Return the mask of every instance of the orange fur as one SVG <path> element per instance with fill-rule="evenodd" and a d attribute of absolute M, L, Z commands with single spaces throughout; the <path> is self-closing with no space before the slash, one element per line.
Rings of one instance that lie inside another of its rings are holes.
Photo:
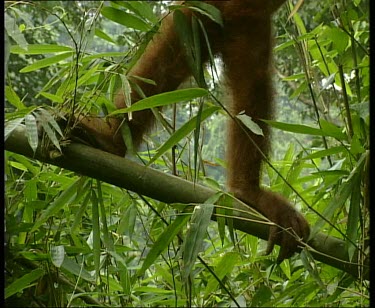
<path fill-rule="evenodd" d="M 286 0 L 232 0 L 230 1 L 206 1 L 221 10 L 224 23 L 224 29 L 205 17 L 199 16 L 205 25 L 213 52 L 221 55 L 224 65 L 227 85 L 231 93 L 231 114 L 235 115 L 242 111 L 253 118 L 262 128 L 265 136 L 257 136 L 233 120 L 229 120 L 227 158 L 228 162 L 228 187 L 237 197 L 255 208 L 278 225 L 294 231 L 298 236 L 306 240 L 309 234 L 309 224 L 283 197 L 260 188 L 260 169 L 263 156 L 253 143 L 253 140 L 265 155 L 268 150 L 268 127 L 258 119 L 269 119 L 272 114 L 272 90 L 270 73 L 272 45 L 271 40 L 271 14 Z M 191 74 L 185 54 L 173 26 L 173 14 L 164 19 L 159 31 L 148 45 L 142 57 L 129 73 L 131 80 L 140 86 L 146 96 L 176 89 Z M 121 119 L 111 119 L 107 122 L 91 118 L 83 118 L 81 124 L 89 133 L 96 136 L 98 146 L 107 151 L 124 156 L 126 149 L 118 130 Z M 272 250 L 275 243 L 281 244 L 279 260 L 290 257 L 297 247 L 297 241 L 292 235 L 273 226 L 270 231 L 268 253 Z M 133 113 L 133 118 L 128 123 L 136 147 L 141 143 L 143 134 L 153 125 L 153 113 L 149 110 Z M 125 108 L 123 92 L 119 91 L 115 103 L 118 108 Z M 147 84 L 131 76 L 137 76 L 154 80 L 156 85 Z M 202 49 L 202 63 L 208 60 L 207 47 Z M 132 96 L 132 104 L 140 99 L 134 90 Z M 188 9 L 183 9 L 184 14 L 189 17 L 194 13 Z"/>

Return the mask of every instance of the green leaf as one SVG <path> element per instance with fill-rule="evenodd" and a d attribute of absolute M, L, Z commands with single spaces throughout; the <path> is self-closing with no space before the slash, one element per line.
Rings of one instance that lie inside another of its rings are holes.
<path fill-rule="evenodd" d="M 355 155 L 357 154 L 361 154 L 366 151 L 364 147 L 363 141 L 362 140 L 358 134 L 354 134 L 351 141 L 350 148 L 350 152 Z"/>
<path fill-rule="evenodd" d="M 145 271 L 153 264 L 156 259 L 167 247 L 175 237 L 181 230 L 186 224 L 190 217 L 190 215 L 186 214 L 185 215 L 181 215 L 176 218 L 166 229 L 159 237 L 156 241 L 151 248 L 144 261 L 141 269 L 138 271 L 137 276 L 142 276 Z"/>
<path fill-rule="evenodd" d="M 279 122 L 270 120 L 261 120 L 268 124 L 272 127 L 285 131 L 287 131 L 295 133 L 311 135 L 322 135 L 322 131 L 318 128 L 315 128 L 304 125 Z"/>
<path fill-rule="evenodd" d="M 98 280 L 100 276 L 100 257 L 101 243 L 100 234 L 99 209 L 98 200 L 96 194 L 94 190 L 91 191 L 92 213 L 92 243 L 93 255 L 96 281 L 99 281 Z"/>
<path fill-rule="evenodd" d="M 91 55 L 84 56 L 82 59 L 82 62 L 85 63 L 99 58 L 101 59 L 114 57 L 118 57 L 125 58 L 123 57 L 127 54 L 123 52 L 101 52 L 103 53 L 98 53 Z M 106 67 L 106 70 L 108 70 L 108 67 Z M 111 68 L 113 67 L 112 65 Z"/>
<path fill-rule="evenodd" d="M 175 145 L 181 140 L 193 131 L 196 127 L 197 116 L 195 116 L 186 123 L 179 129 L 173 133 L 170 137 L 158 150 L 156 155 L 149 161 L 148 165 L 149 165 L 159 158 L 161 156 L 167 151 Z M 201 117 L 201 121 L 203 121 L 215 112 L 221 108 L 214 106 L 212 107 L 207 108 L 202 112 Z"/>
<path fill-rule="evenodd" d="M 37 113 L 38 121 L 42 126 L 49 139 L 50 139 L 56 148 L 61 152 L 61 148 L 58 140 L 55 133 L 54 132 L 51 128 L 47 119 L 42 113 Z"/>
<path fill-rule="evenodd" d="M 370 114 L 369 102 L 368 101 L 366 102 L 356 104 L 352 104 L 348 107 L 350 107 L 350 109 L 355 110 L 360 117 L 366 120 L 366 119 Z"/>
<path fill-rule="evenodd" d="M 276 174 L 274 179 L 271 185 L 284 185 L 284 180 L 287 176 L 288 172 L 290 168 L 290 164 L 289 163 L 285 163 L 281 165 L 279 170 L 279 174 Z M 283 157 L 282 161 L 286 162 L 290 162 L 294 159 L 295 153 L 295 144 L 291 142 L 288 147 Z"/>
<path fill-rule="evenodd" d="M 292 192 L 292 189 L 285 183 L 290 183 L 291 185 L 295 184 L 295 186 L 299 185 L 298 179 L 299 180 L 300 175 L 303 170 L 304 165 L 301 163 L 303 162 L 300 158 L 301 154 L 299 154 L 292 160 L 292 164 L 287 172 L 286 178 L 286 182 L 282 181 L 282 185 L 283 187 L 281 192 L 283 196 L 287 197 L 288 198 Z"/>
<path fill-rule="evenodd" d="M 25 73 L 35 71 L 45 67 L 47 67 L 60 62 L 65 59 L 72 56 L 74 54 L 71 52 L 66 52 L 68 53 L 64 53 L 54 56 L 50 57 L 37 61 L 36 61 L 32 64 L 27 66 L 20 70 L 20 73 Z"/>
<path fill-rule="evenodd" d="M 7 139 L 14 129 L 15 129 L 22 124 L 21 123 L 24 121 L 24 118 L 18 118 L 13 120 L 5 122 L 5 134 L 4 132 L 5 138 L 5 142 Z"/>
<path fill-rule="evenodd" d="M 125 294 L 126 295 L 130 295 L 131 291 L 131 282 L 128 267 L 127 269 L 126 261 L 121 255 L 114 251 L 110 251 L 111 256 L 113 256 L 116 261 L 117 266 L 119 274 L 120 274 L 120 282 L 122 289 Z"/>
<path fill-rule="evenodd" d="M 130 107 L 117 110 L 109 115 L 110 116 L 131 112 L 158 107 L 169 105 L 173 104 L 178 102 L 187 101 L 200 97 L 202 97 L 208 94 L 207 90 L 200 88 L 191 88 L 187 89 L 182 89 L 169 92 L 166 92 L 149 97 L 148 97 L 137 102 Z"/>
<path fill-rule="evenodd" d="M 167 290 L 154 287 L 140 286 L 142 287 L 137 287 L 132 290 L 135 292 L 139 292 L 149 294 L 169 294 L 173 295 L 175 294 L 174 292 L 176 291 L 172 290 Z"/>
<path fill-rule="evenodd" d="M 130 107 L 131 105 L 131 92 L 132 90 L 129 81 L 125 75 L 121 74 L 120 76 L 121 84 L 121 90 L 123 93 L 125 106 Z"/>
<path fill-rule="evenodd" d="M 321 215 L 324 219 L 320 217 L 313 227 L 312 234 L 313 235 L 320 231 L 327 222 L 331 221 L 332 218 L 337 210 L 343 206 L 349 197 L 356 188 L 357 182 L 357 178 L 362 171 L 363 165 L 365 160 L 366 154 L 364 153 L 361 157 L 345 182 L 340 186 L 338 191 L 334 197 L 331 200 L 328 206 L 326 207 Z"/>
<path fill-rule="evenodd" d="M 307 249 L 303 249 L 300 254 L 300 258 L 302 262 L 305 267 L 309 272 L 320 287 L 323 291 L 326 289 L 325 285 L 322 281 L 320 277 L 320 270 L 314 259 Z"/>
<path fill-rule="evenodd" d="M 234 218 L 233 207 L 233 202 L 234 200 L 232 195 L 226 194 L 224 198 L 224 201 L 220 204 L 226 207 L 225 209 L 226 223 L 232 243 L 236 243 L 236 241 L 234 231 L 233 216 Z"/>
<path fill-rule="evenodd" d="M 222 244 L 224 244 L 225 232 L 225 226 L 227 226 L 229 231 L 230 236 L 234 244 L 233 221 L 233 197 L 225 193 L 219 192 L 215 194 L 219 197 L 218 202 L 215 201 L 216 206 L 215 209 L 215 217 L 218 224 L 218 228 L 219 234 Z"/>
<path fill-rule="evenodd" d="M 343 53 L 345 50 L 349 45 L 349 38 L 348 34 L 347 34 L 339 28 L 337 27 L 327 27 L 322 34 L 322 37 L 329 39 L 332 41 L 333 47 L 339 53 Z"/>
<path fill-rule="evenodd" d="M 138 211 L 137 210 L 137 206 L 132 202 L 133 203 L 129 205 L 121 218 L 117 228 L 117 233 L 120 234 L 125 234 L 130 238 L 128 239 L 132 240 L 132 237 L 135 230 L 135 224 Z"/>
<path fill-rule="evenodd" d="M 303 35 L 307 33 L 304 23 L 302 19 L 299 14 L 295 12 L 293 15 L 294 22 L 297 27 L 299 30 L 299 32 Z M 292 3 L 289 3 L 290 6 L 292 6 Z"/>
<path fill-rule="evenodd" d="M 185 7 L 186 6 L 190 7 L 190 9 L 198 12 L 208 17 L 213 21 L 218 24 L 222 26 L 224 26 L 222 15 L 219 9 L 214 6 L 211 4 L 206 3 L 198 1 L 189 1 L 185 3 Z M 179 8 L 179 6 L 170 6 L 172 7 Z"/>
<path fill-rule="evenodd" d="M 301 83 L 293 92 L 289 97 L 290 100 L 297 98 L 307 89 L 308 85 L 306 81 L 307 80 L 303 80 Z"/>
<path fill-rule="evenodd" d="M 285 77 L 282 78 L 283 81 L 295 81 L 300 79 L 304 79 L 306 76 L 306 74 L 304 73 L 298 73 L 300 74 L 296 74 Z"/>
<path fill-rule="evenodd" d="M 43 211 L 40 216 L 36 221 L 33 227 L 30 232 L 30 233 L 34 232 L 45 222 L 51 217 L 54 215 L 61 209 L 66 205 L 69 205 L 75 198 L 78 187 L 82 185 L 82 183 L 81 179 L 78 179 L 71 185 L 65 190 L 61 193 L 59 197 L 55 198 L 55 199 L 46 210 Z"/>
<path fill-rule="evenodd" d="M 41 175 L 40 170 L 40 166 L 41 165 L 37 164 L 34 165 L 35 162 L 32 163 L 30 159 L 26 158 L 25 156 L 14 153 L 12 153 L 12 158 L 16 160 L 22 165 L 25 170 L 26 171 L 30 172 L 33 176 L 39 180 L 42 180 L 40 176 Z"/>
<path fill-rule="evenodd" d="M 10 51 L 11 43 L 10 38 L 7 33 L 5 33 L 4 44 L 4 70 L 3 75 L 6 76 L 8 75 L 8 67 L 10 55 Z"/>
<path fill-rule="evenodd" d="M 216 202 L 219 195 L 214 195 L 212 201 L 210 197 L 205 204 L 195 206 L 190 222 L 189 226 L 183 246 L 183 280 L 186 281 L 192 270 L 199 252 L 202 250 L 204 238 L 206 237 L 207 231 L 208 226 L 214 209 L 214 204 L 208 202 Z"/>
<path fill-rule="evenodd" d="M 9 15 L 10 14 L 5 13 L 5 17 L 4 22 L 5 29 L 9 37 L 10 37 L 18 44 L 20 49 L 27 50 L 28 46 L 28 44 L 24 36 L 21 32 L 14 18 Z"/>
<path fill-rule="evenodd" d="M 45 97 L 53 102 L 62 103 L 64 102 L 63 98 L 61 96 L 45 92 L 41 91 L 43 92 L 40 92 L 40 96 L 41 94 L 44 98 Z"/>
<path fill-rule="evenodd" d="M 341 132 L 341 130 L 339 134 L 339 128 L 338 128 L 332 124 L 327 124 L 328 122 L 324 120 L 325 130 L 321 129 L 299 124 L 293 124 L 280 122 L 269 120 L 261 120 L 268 124 L 272 127 L 285 131 L 301 134 L 313 135 L 320 136 L 326 136 L 333 137 L 340 140 L 346 140 L 346 135 Z"/>
<path fill-rule="evenodd" d="M 251 117 L 243 113 L 241 113 L 236 116 L 250 131 L 257 135 L 259 135 L 264 136 L 263 132 L 259 125 L 255 122 L 253 121 Z"/>
<path fill-rule="evenodd" d="M 289 47 L 293 46 L 295 43 L 295 41 L 293 40 L 289 40 L 285 42 L 278 45 L 274 47 L 274 51 L 277 52 Z"/>
<path fill-rule="evenodd" d="M 198 154 L 200 149 L 199 146 L 200 144 L 199 139 L 200 141 L 201 125 L 201 118 L 204 105 L 204 103 L 202 100 L 199 104 L 199 108 L 196 117 L 196 126 L 194 132 L 194 166 L 193 164 L 194 172 L 194 182 L 198 180 L 199 172 Z"/>
<path fill-rule="evenodd" d="M 65 255 L 64 260 L 61 266 L 61 268 L 62 268 L 74 275 L 79 277 L 89 282 L 95 282 L 95 280 L 89 272 L 83 267 L 85 263 L 79 264 L 69 258 Z"/>
<path fill-rule="evenodd" d="M 346 152 L 347 151 L 345 147 L 343 146 L 339 146 L 335 147 L 332 147 L 328 149 L 322 150 L 317 151 L 313 153 L 303 157 L 301 159 L 305 160 L 310 159 L 314 159 L 328 156 Z"/>
<path fill-rule="evenodd" d="M 100 216 L 102 229 L 103 239 L 104 244 L 106 249 L 110 251 L 114 251 L 114 246 L 111 238 L 108 231 L 108 226 L 106 217 L 106 213 L 103 198 L 104 198 L 102 192 L 101 186 L 102 186 L 100 181 L 98 180 L 96 181 L 97 185 L 98 198 L 100 209 Z"/>
<path fill-rule="evenodd" d="M 134 12 L 138 15 L 143 17 L 143 18 L 152 22 L 152 23 L 156 23 L 158 22 L 158 18 L 154 13 L 152 7 L 151 5 L 150 7 L 150 3 L 142 1 L 120 1 L 119 5 L 123 5 L 128 8 Z"/>
<path fill-rule="evenodd" d="M 342 132 L 342 128 L 335 126 L 334 124 L 323 119 L 320 119 L 320 123 L 322 132 L 326 135 L 324 136 L 329 136 L 334 138 L 338 140 L 344 140 L 346 139 L 346 135 Z"/>
<path fill-rule="evenodd" d="M 101 11 L 101 14 L 105 17 L 119 24 L 126 26 L 126 27 L 146 32 L 150 30 L 151 28 L 148 24 L 141 19 L 134 15 L 130 14 L 118 9 L 111 7 L 103 7 Z"/>
<path fill-rule="evenodd" d="M 40 108 L 39 110 L 38 108 L 39 114 L 41 114 L 44 119 L 54 128 L 54 130 L 58 132 L 60 136 L 63 136 L 63 134 L 58 124 L 52 115 L 46 110 L 42 108 Z"/>
<path fill-rule="evenodd" d="M 38 268 L 16 280 L 7 287 L 5 289 L 5 299 L 17 293 L 22 291 L 22 290 L 31 286 L 33 282 L 37 280 L 45 274 L 43 273 L 45 273 L 43 269 Z"/>
<path fill-rule="evenodd" d="M 58 245 L 60 246 L 52 246 L 50 251 L 52 263 L 57 267 L 60 268 L 63 263 L 65 255 L 65 250 L 63 245 Z"/>
<path fill-rule="evenodd" d="M 224 244 L 225 234 L 225 223 L 226 219 L 225 214 L 226 216 L 226 209 L 220 205 L 223 205 L 221 203 L 218 207 L 217 205 L 215 208 L 215 214 L 216 220 L 218 224 L 218 229 L 220 238 L 222 245 Z M 220 197 L 224 196 L 226 196 L 221 193 L 220 192 Z"/>
<path fill-rule="evenodd" d="M 26 132 L 29 144 L 35 154 L 36 148 L 37 150 L 39 140 L 37 124 L 35 116 L 31 114 L 29 114 L 25 116 L 25 118 Z"/>
<path fill-rule="evenodd" d="M 10 48 L 10 52 L 14 54 L 36 55 L 40 54 L 44 54 L 62 52 L 73 52 L 73 50 L 71 47 L 59 45 L 53 45 L 29 44 L 26 51 L 20 47 L 21 46 L 15 45 Z"/>
<path fill-rule="evenodd" d="M 216 275 L 220 280 L 224 279 L 226 275 L 231 274 L 233 270 L 235 265 L 241 260 L 241 258 L 238 252 L 230 252 L 226 253 L 221 257 L 219 262 L 214 266 L 214 270 Z M 218 280 L 214 276 L 210 276 L 207 285 L 205 289 L 205 297 L 208 297 L 212 292 L 216 291 L 217 288 L 219 284 Z"/>
<path fill-rule="evenodd" d="M 361 217 L 361 182 L 362 178 L 360 173 L 353 179 L 353 188 L 351 194 L 350 206 L 349 210 L 347 226 L 346 234 L 348 238 L 347 242 L 349 255 L 349 259 L 351 262 L 357 247 L 352 243 L 357 243 L 360 238 L 360 230 L 359 232 Z"/>
<path fill-rule="evenodd" d="M 202 64 L 201 45 L 202 39 L 200 34 L 204 34 L 204 28 L 200 32 L 200 28 L 203 26 L 199 24 L 199 20 L 194 14 L 191 19 L 179 10 L 174 12 L 174 22 L 176 31 L 183 46 L 184 47 L 188 64 L 192 72 L 192 74 L 198 86 L 205 89 L 208 88 L 204 76 L 204 65 Z"/>
<path fill-rule="evenodd" d="M 95 30 L 95 35 L 100 38 L 102 38 L 102 39 L 111 43 L 116 44 L 115 40 L 114 40 L 107 34 L 101 30 L 97 28 Z"/>
<path fill-rule="evenodd" d="M 34 250 L 32 251 L 19 251 L 19 254 L 26 259 L 33 261 L 49 261 L 50 259 L 50 258 L 49 254 L 45 253 L 41 253 Z"/>
<path fill-rule="evenodd" d="M 10 103 L 19 110 L 21 110 L 25 108 L 25 106 L 15 91 L 10 86 L 6 86 L 5 89 L 5 97 L 8 101 Z"/>
<path fill-rule="evenodd" d="M 252 301 L 252 307 L 261 307 L 265 305 L 272 297 L 273 294 L 271 289 L 268 285 L 262 284 L 261 284 L 253 296 Z"/>
<path fill-rule="evenodd" d="M 74 218 L 73 224 L 71 226 L 71 233 L 75 233 L 78 227 L 82 220 L 82 218 L 85 212 L 89 201 L 91 196 L 91 193 L 86 191 L 86 196 Z"/>

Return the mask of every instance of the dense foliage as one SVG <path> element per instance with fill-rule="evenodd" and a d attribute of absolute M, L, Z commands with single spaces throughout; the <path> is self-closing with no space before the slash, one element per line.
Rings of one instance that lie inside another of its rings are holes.
<path fill-rule="evenodd" d="M 217 222 L 208 222 L 211 206 L 197 207 L 192 214 L 180 215 L 182 206 L 166 204 L 13 152 L 6 152 L 5 163 L 6 276 L 5 295 L 7 306 L 190 306 L 369 306 L 369 282 L 361 269 L 368 258 L 369 242 L 369 24 L 368 0 L 287 2 L 275 17 L 275 76 L 277 120 L 268 122 L 273 128 L 272 166 L 264 165 L 264 178 L 266 185 L 290 199 L 305 215 L 313 228 L 312 233 L 322 231 L 345 241 L 350 261 L 359 265 L 357 277 L 312 259 L 308 247 L 299 255 L 275 265 L 277 250 L 270 256 L 262 256 L 266 242 L 239 231 L 219 233 Z M 60 151 L 66 141 L 56 121 L 59 115 L 69 116 L 72 112 L 106 114 L 114 111 L 113 94 L 119 86 L 129 89 L 126 73 L 137 60 L 160 23 L 160 15 L 176 8 L 168 2 L 116 1 L 97 2 L 83 1 L 6 1 L 5 10 L 6 45 L 5 134 L 6 139 L 18 125 L 25 125 L 30 146 L 35 149 L 49 141 Z M 210 95 L 173 105 L 159 112 L 157 129 L 147 138 L 147 145 L 132 158 L 143 165 L 152 160 L 151 167 L 211 186 L 224 188 L 225 111 L 213 106 L 226 98 L 220 87 L 220 61 L 215 60 L 218 77 L 209 66 L 205 72 Z M 38 136 L 38 126 L 43 127 L 46 136 L 42 144 Z M 196 88 L 194 81 L 189 79 L 184 87 Z M 208 117 L 195 117 L 203 108 Z"/>

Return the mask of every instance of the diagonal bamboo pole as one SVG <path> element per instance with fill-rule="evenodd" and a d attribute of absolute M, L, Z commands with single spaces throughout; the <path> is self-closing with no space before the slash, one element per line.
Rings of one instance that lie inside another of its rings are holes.
<path fill-rule="evenodd" d="M 166 203 L 201 204 L 217 192 L 198 184 L 194 184 L 183 179 L 143 166 L 124 158 L 78 143 L 71 143 L 63 148 L 63 155 L 53 158 L 43 155 L 42 151 L 38 148 L 35 154 L 29 145 L 24 126 L 20 125 L 10 134 L 5 143 L 6 150 L 74 171 L 81 174 L 115 185 Z M 345 241 L 319 232 L 307 243 L 311 248 L 310 252 L 315 259 L 349 273 L 355 277 L 361 276 L 369 280 L 369 264 L 363 265 L 349 261 L 349 256 Z M 269 225 L 258 217 L 249 213 L 249 207 L 240 202 L 234 202 L 234 215 L 233 222 L 234 228 L 266 240 L 268 239 Z"/>

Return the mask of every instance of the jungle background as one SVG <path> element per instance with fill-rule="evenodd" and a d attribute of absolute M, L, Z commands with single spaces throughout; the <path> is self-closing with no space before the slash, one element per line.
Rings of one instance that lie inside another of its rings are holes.
<path fill-rule="evenodd" d="M 288 1 L 274 16 L 274 53 L 275 121 L 268 122 L 272 129 L 271 165 L 264 164 L 263 185 L 286 196 L 305 216 L 312 227 L 312 234 L 320 231 L 343 240 L 351 263 L 358 264 L 358 273 L 354 275 L 313 259 L 310 246 L 279 265 L 275 263 L 278 248 L 269 256 L 264 256 L 266 241 L 215 222 L 198 218 L 211 217 L 198 206 L 193 211 L 184 211 L 181 204 L 167 204 L 89 177 L 10 151 L 5 152 L 5 302 L 7 307 L 130 306 L 365 306 L 369 306 L 369 278 L 365 273 L 369 239 L 369 1 L 330 0 L 326 1 Z M 34 150 L 42 146 L 37 127 L 43 128 L 46 139 L 60 152 L 64 150 L 65 131 L 59 128 L 57 117 L 75 112 L 105 115 L 114 111 L 113 96 L 119 86 L 130 88 L 125 74 L 139 57 L 159 25 L 163 15 L 179 8 L 166 1 L 5 1 L 5 140 L 21 125 L 25 130 L 29 146 Z M 215 69 L 205 67 L 206 89 L 199 91 L 193 79 L 187 81 L 160 113 L 157 124 L 138 153 L 131 153 L 130 158 L 135 162 L 225 192 L 225 123 L 228 117 L 217 101 L 225 103 L 226 95 L 221 74 L 222 70 L 220 59 L 214 58 Z M 196 0 L 188 4 L 219 22 L 214 10 Z"/>

